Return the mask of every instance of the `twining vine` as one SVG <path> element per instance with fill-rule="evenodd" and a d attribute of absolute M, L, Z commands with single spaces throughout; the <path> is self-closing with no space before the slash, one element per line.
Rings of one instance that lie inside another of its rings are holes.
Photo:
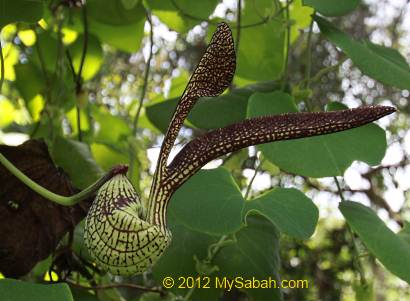
<path fill-rule="evenodd" d="M 78 72 L 76 72 L 71 55 L 68 49 L 66 49 L 66 55 L 70 69 L 72 73 L 75 84 L 75 89 L 77 100 L 75 105 L 76 107 L 76 121 L 77 129 L 78 141 L 82 141 L 81 116 L 81 110 L 78 98 L 83 91 L 82 85 L 83 85 L 82 73 L 85 62 L 88 46 L 89 33 L 87 12 L 86 5 L 81 5 L 82 10 L 83 32 L 83 45 L 82 50 Z"/>
<path fill-rule="evenodd" d="M 153 58 L 154 36 L 154 28 L 150 11 L 146 8 L 146 13 L 147 21 L 149 24 L 150 31 L 149 32 L 149 49 L 148 58 L 146 64 L 145 63 L 144 78 L 143 83 L 137 109 L 133 119 L 132 126 L 132 137 L 135 137 L 137 132 L 139 119 L 140 117 L 146 95 L 149 82 L 149 78 L 152 58 Z M 129 176 L 132 177 L 135 167 L 135 162 L 137 159 L 138 165 L 141 165 L 137 156 L 136 155 L 136 150 L 135 146 L 133 142 L 130 143 L 129 168 Z M 140 191 L 138 183 L 137 185 L 137 191 Z"/>

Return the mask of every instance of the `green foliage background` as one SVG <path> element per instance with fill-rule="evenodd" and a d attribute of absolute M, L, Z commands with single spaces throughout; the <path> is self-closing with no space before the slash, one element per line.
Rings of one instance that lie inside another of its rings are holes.
<path fill-rule="evenodd" d="M 363 19 L 378 5 L 362 3 L 358 0 L 286 0 L 191 1 L 185 0 L 87 0 L 85 7 L 75 0 L 0 0 L 1 45 L 4 64 L 0 87 L 0 140 L 10 141 L 10 134 L 22 133 L 24 138 L 43 138 L 47 143 L 55 163 L 63 168 L 77 189 L 85 188 L 115 164 L 130 164 L 129 177 L 139 193 L 146 199 L 153 171 L 153 159 L 178 100 L 217 23 L 222 20 L 230 24 L 235 38 L 238 64 L 232 88 L 220 97 L 200 99 L 188 118 L 179 145 L 207 131 L 251 117 L 288 112 L 344 109 L 352 100 L 343 102 L 354 85 L 373 83 L 375 93 L 369 89 L 354 97 L 354 105 L 378 104 L 384 98 L 401 111 L 382 126 L 374 124 L 332 135 L 261 145 L 226 156 L 210 169 L 201 171 L 178 190 L 170 204 L 168 217 L 173 236 L 172 244 L 158 264 L 144 275 L 126 278 L 95 272 L 82 240 L 83 222 L 76 227 L 71 252 L 85 263 L 86 274 L 78 271 L 47 277 L 53 254 L 20 281 L 8 279 L 0 280 L 0 296 L 5 300 L 24 300 L 28 294 L 34 300 L 340 300 L 410 300 L 410 251 L 408 227 L 404 227 L 398 234 L 387 227 L 386 222 L 397 229 L 409 219 L 407 198 L 398 213 L 391 209 L 384 193 L 395 179 L 395 172 L 405 169 L 408 163 L 406 157 L 392 166 L 380 166 L 388 144 L 395 140 L 402 144 L 407 129 L 410 68 L 397 41 L 398 30 L 393 26 L 389 32 L 393 48 L 369 42 L 371 28 L 362 27 Z M 226 292 L 216 289 L 158 289 L 164 277 L 209 275 L 213 277 L 246 277 L 309 280 L 309 289 L 248 289 Z M 362 161 L 362 177 L 370 182 L 370 188 L 355 192 L 346 185 L 342 177 L 354 161 Z M 337 202 L 343 221 L 332 213 L 319 212 L 318 203 L 311 200 L 324 192 L 328 202 Z M 254 188 L 262 175 L 269 178 L 269 188 Z M 365 205 L 343 199 L 356 197 L 356 193 L 363 196 Z M 47 285 L 39 284 L 55 279 L 66 283 Z M 109 284 L 115 287 L 88 290 L 83 287 L 100 287 Z M 351 81 L 348 89 L 341 89 L 344 80 Z M 379 217 L 380 212 L 389 213 L 384 220 Z M 404 21 L 402 12 L 395 21 Z M 141 285 L 138 289 L 129 284 Z"/>

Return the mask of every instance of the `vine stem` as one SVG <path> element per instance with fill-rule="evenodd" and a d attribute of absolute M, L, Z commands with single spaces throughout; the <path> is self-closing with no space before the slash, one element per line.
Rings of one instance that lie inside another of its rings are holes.
<path fill-rule="evenodd" d="M 237 58 L 239 55 L 239 48 L 241 32 L 241 20 L 242 4 L 242 0 L 237 0 L 237 8 L 236 25 L 237 25 L 236 29 L 235 48 L 235 52 Z M 229 86 L 229 91 L 233 91 L 232 90 L 234 87 L 234 82 L 232 81 Z"/>
<path fill-rule="evenodd" d="M 244 195 L 244 199 L 247 200 L 249 196 L 254 180 L 255 180 L 258 173 L 262 165 L 262 160 L 260 160 L 258 164 L 254 170 L 254 173 L 247 187 L 246 191 Z"/>
<path fill-rule="evenodd" d="M 80 63 L 77 76 L 77 93 L 79 93 L 81 89 L 82 83 L 82 73 L 85 61 L 87 51 L 88 47 L 88 35 L 89 37 L 88 30 L 88 22 L 86 5 L 85 4 L 82 6 L 83 18 L 83 28 L 84 32 L 83 45 Z"/>
<path fill-rule="evenodd" d="M 71 206 L 85 199 L 95 193 L 103 184 L 114 176 L 118 174 L 124 173 L 127 171 L 127 167 L 123 165 L 118 165 L 113 168 L 99 179 L 95 182 L 80 192 L 74 195 L 70 196 L 64 196 L 56 194 L 48 190 L 42 186 L 38 184 L 32 180 L 22 172 L 11 162 L 2 154 L 0 152 L 0 163 L 12 174 L 31 189 L 37 193 L 41 196 L 55 203 L 65 206 Z"/>
<path fill-rule="evenodd" d="M 135 135 L 138 127 L 138 123 L 140 114 L 143 106 L 144 100 L 145 97 L 148 84 L 148 80 L 150 71 L 150 66 L 153 55 L 153 25 L 151 17 L 149 12 L 147 10 L 147 20 L 150 26 L 150 31 L 149 35 L 150 43 L 150 49 L 149 53 L 144 74 L 144 79 L 143 86 L 141 92 L 139 104 L 137 111 L 134 117 L 133 124 L 133 132 L 132 130 L 133 135 Z"/>
<path fill-rule="evenodd" d="M 36 26 L 32 25 L 31 28 L 34 31 L 36 39 L 34 46 L 37 52 L 37 56 L 39 60 L 44 82 L 46 87 L 45 90 L 45 100 L 44 107 L 42 111 L 47 116 L 48 128 L 49 139 L 52 140 L 54 135 L 53 124 L 53 119 L 51 115 L 49 110 L 47 109 L 49 104 L 53 101 L 52 97 L 51 90 L 52 85 L 49 77 L 41 47 L 40 46 L 40 41 Z M 40 119 L 31 134 L 32 137 L 36 132 L 40 125 Z M 39 25 L 37 26 L 42 28 Z"/>
<path fill-rule="evenodd" d="M 77 73 L 75 70 L 71 55 L 68 49 L 66 51 L 66 55 L 70 68 L 76 87 L 76 96 L 78 97 L 82 90 L 82 73 L 85 62 L 88 46 L 89 31 L 88 30 L 88 20 L 87 15 L 86 4 L 82 5 L 83 27 L 83 46 L 81 55 L 80 64 Z M 78 136 L 78 141 L 82 141 L 81 118 L 81 110 L 77 100 L 76 107 L 76 113 L 77 117 L 76 120 Z"/>
<path fill-rule="evenodd" d="M 76 102 L 76 119 L 78 135 L 78 141 L 82 141 L 81 122 L 81 114 L 79 105 Z M 76 82 L 77 81 L 77 77 L 74 66 L 72 60 L 70 52 L 67 49 L 66 51 L 66 55 L 68 62 L 73 78 L 74 82 Z"/>
<path fill-rule="evenodd" d="M 307 40 L 307 52 L 306 57 L 307 55 L 306 62 L 306 67 L 305 78 L 306 84 L 305 89 L 309 89 L 311 81 L 311 51 L 312 37 L 314 20 L 313 18 L 315 14 L 315 11 L 312 15 L 312 17 L 311 22 L 309 26 L 309 30 Z M 305 101 L 306 106 L 308 109 L 308 111 L 312 111 L 312 106 L 308 97 L 307 97 Z"/>
<path fill-rule="evenodd" d="M 306 88 L 309 88 L 310 86 L 311 72 L 311 50 L 312 38 L 314 19 L 313 21 L 314 12 L 312 15 L 312 19 L 310 23 L 309 28 L 307 40 L 307 53 L 305 78 L 306 78 Z"/>
<path fill-rule="evenodd" d="M 285 12 L 286 20 L 286 44 L 285 59 L 283 76 L 282 81 L 282 85 L 281 89 L 283 92 L 285 88 L 288 75 L 288 66 L 289 62 L 290 44 L 291 34 L 290 15 L 289 11 L 290 1 L 286 0 Z"/>
<path fill-rule="evenodd" d="M 351 237 L 353 244 L 355 254 L 354 258 L 354 262 L 358 270 L 360 277 L 360 281 L 361 285 L 366 285 L 367 283 L 365 275 L 364 268 L 360 260 L 360 254 L 359 249 L 356 242 L 353 231 L 350 226 L 350 225 L 346 223 L 349 234 Z M 336 176 L 334 178 L 333 176 L 336 186 L 337 186 L 337 190 L 341 200 L 341 202 L 345 202 L 346 201 L 344 198 L 342 190 L 339 182 Z"/>
<path fill-rule="evenodd" d="M 133 121 L 132 132 L 132 136 L 135 137 L 138 127 L 138 123 L 139 119 L 142 109 L 148 85 L 148 81 L 150 72 L 150 67 L 153 55 L 153 47 L 154 43 L 153 34 L 153 25 L 150 13 L 148 10 L 146 12 L 147 20 L 150 26 L 150 31 L 149 35 L 150 45 L 149 54 L 146 65 L 144 75 L 144 80 L 141 92 L 139 104 L 135 115 Z M 129 175 L 131 178 L 134 170 L 135 162 L 135 150 L 133 145 L 130 145 L 130 158 Z"/>
<path fill-rule="evenodd" d="M 240 40 L 241 24 L 241 18 L 242 4 L 242 0 L 238 0 L 237 3 L 237 21 L 236 19 L 237 27 L 236 38 L 235 51 L 237 57 L 239 54 L 239 44 Z"/>
<path fill-rule="evenodd" d="M 83 27 L 84 33 L 83 42 L 83 46 L 80 63 L 76 80 L 76 90 L 77 98 L 80 93 L 81 93 L 82 87 L 82 73 L 85 61 L 87 51 L 88 47 L 88 23 L 86 5 L 85 3 L 82 7 L 83 19 Z M 77 125 L 78 139 L 80 141 L 82 141 L 81 118 L 81 110 L 78 101 L 76 103 L 76 109 L 77 117 L 76 121 Z"/>

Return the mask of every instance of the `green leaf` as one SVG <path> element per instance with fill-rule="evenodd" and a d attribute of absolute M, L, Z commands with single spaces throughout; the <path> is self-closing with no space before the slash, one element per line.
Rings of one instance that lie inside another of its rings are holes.
<path fill-rule="evenodd" d="M 290 37 L 291 37 L 291 43 L 292 43 L 297 40 L 299 36 L 301 31 L 305 28 L 309 26 L 312 19 L 311 15 L 312 15 L 314 11 L 311 7 L 305 6 L 302 4 L 302 0 L 297 0 L 292 2 L 289 8 L 290 18 L 292 22 Z"/>
<path fill-rule="evenodd" d="M 48 72 L 54 72 L 58 55 L 58 40 L 54 37 L 52 32 L 46 31 L 42 31 L 41 33 L 37 34 L 37 38 L 35 47 L 33 47 L 32 61 L 36 64 L 40 71 L 42 67 L 41 59 L 39 58 L 40 54 L 44 63 L 44 66 Z"/>
<path fill-rule="evenodd" d="M 25 282 L 17 280 L 11 279 L 2 279 L 0 282 L 0 293 L 2 301 L 24 301 L 28 300 L 35 301 L 53 301 L 57 300 L 62 301 L 74 301 L 69 288 L 67 284 L 63 283 L 53 284 L 40 284 Z"/>
<path fill-rule="evenodd" d="M 262 217 L 252 216 L 247 219 L 247 226 L 242 229 L 235 235 L 236 241 L 223 247 L 217 254 L 215 258 L 215 262 L 220 270 L 217 274 L 220 277 L 226 277 L 230 279 L 237 277 L 243 277 L 243 279 L 250 279 L 254 278 L 260 280 L 272 278 L 271 279 L 278 281 L 279 277 L 278 272 L 280 266 L 279 249 L 279 234 L 275 227 L 268 221 Z M 270 289 L 243 289 L 250 295 L 254 301 L 281 300 L 281 294 L 280 289 L 272 288 Z"/>
<path fill-rule="evenodd" d="M 200 19 L 208 19 L 209 17 L 214 11 L 219 1 L 217 0 L 204 0 L 200 1 L 184 0 L 175 0 L 176 5 L 185 12 L 199 19 L 200 20 L 194 20 L 184 17 L 185 29 L 187 31 L 195 25 L 201 23 Z M 177 10 L 179 9 L 173 5 L 174 9 Z M 167 2 L 173 2 L 172 0 Z"/>
<path fill-rule="evenodd" d="M 120 50 L 130 53 L 138 51 L 141 45 L 142 38 L 144 37 L 145 13 L 134 16 L 137 18 L 131 18 L 135 21 L 131 23 L 125 22 L 119 25 L 113 25 L 99 20 L 102 18 L 96 19 L 89 15 L 89 32 L 96 36 L 100 41 L 101 43 L 105 43 Z M 74 15 L 72 29 L 78 32 L 83 32 L 82 15 L 78 12 Z M 100 12 L 97 8 L 97 14 Z M 140 5 L 137 5 L 139 10 Z M 120 1 L 115 1 L 116 3 Z"/>
<path fill-rule="evenodd" d="M 334 0 L 303 0 L 303 4 L 313 7 L 316 10 L 323 15 L 328 16 L 340 16 L 345 15 L 351 12 L 357 8 L 360 3 L 360 0 L 346 0 L 342 1 Z"/>
<path fill-rule="evenodd" d="M 139 2 L 139 0 L 121 0 L 123 6 L 126 10 L 130 10 L 134 8 Z"/>
<path fill-rule="evenodd" d="M 146 114 L 150 122 L 157 128 L 162 132 L 165 133 L 167 129 L 173 113 L 177 105 L 179 98 L 173 98 L 175 99 L 166 100 L 146 107 Z"/>
<path fill-rule="evenodd" d="M 208 97 L 200 98 L 188 116 L 188 121 L 196 127 L 206 129 L 213 129 L 223 127 L 241 121 L 246 118 L 246 112 L 249 98 L 255 91 L 265 92 L 269 92 L 273 91 L 279 87 L 278 83 L 274 81 L 266 81 L 240 88 L 234 89 L 230 92 L 217 97 Z M 153 104 L 146 107 L 146 112 L 149 119 L 160 131 L 165 132 L 179 99 L 175 98 Z M 187 82 L 187 80 L 184 84 L 184 88 Z"/>
<path fill-rule="evenodd" d="M 167 25 L 168 28 L 177 32 L 184 33 L 189 30 L 189 23 L 192 23 L 192 21 L 183 18 L 177 11 L 171 10 L 159 10 L 155 9 L 157 10 L 153 10 L 153 14 L 158 17 L 161 22 Z"/>
<path fill-rule="evenodd" d="M 378 165 L 384 156 L 386 148 L 386 139 L 384 130 L 374 124 L 370 124 L 361 127 L 342 132 L 327 135 L 301 139 L 275 142 L 258 146 L 266 158 L 283 170 L 293 173 L 311 177 L 322 177 L 342 175 L 345 170 L 349 167 L 354 160 L 359 160 L 367 163 L 370 165 Z M 291 96 L 281 92 L 274 92 L 269 94 L 256 93 L 251 96 L 248 106 L 248 117 L 252 117 L 271 114 L 280 114 L 286 112 L 296 112 L 296 108 Z M 332 104 L 328 106 L 329 111 L 333 109 L 337 106 L 339 110 L 341 105 Z"/>
<path fill-rule="evenodd" d="M 118 26 L 113 26 L 102 23 L 95 21 L 90 23 L 90 31 L 95 35 L 103 42 L 120 50 L 130 53 L 137 52 L 140 48 L 142 39 L 144 36 L 144 30 L 145 18 L 133 23 L 128 25 Z"/>
<path fill-rule="evenodd" d="M 89 35 L 87 43 L 87 50 L 82 71 L 82 76 L 84 80 L 89 80 L 94 77 L 101 67 L 103 58 L 103 54 L 101 46 L 99 41 L 94 35 Z M 81 61 L 83 51 L 84 35 L 80 35 L 74 43 L 69 46 L 69 50 L 72 56 L 73 65 L 77 75 Z"/>
<path fill-rule="evenodd" d="M 376 214 L 376 213 L 369 208 L 357 202 L 345 201 L 340 203 L 339 208 L 347 222 L 358 235 L 372 254 L 390 271 L 397 276 L 410 283 L 410 244 L 401 237 L 390 230 Z"/>
<path fill-rule="evenodd" d="M 91 257 L 85 244 L 84 237 L 85 218 L 82 221 L 75 226 L 72 244 L 72 249 L 75 253 L 76 255 L 81 257 L 81 258 L 86 260 L 89 262 L 93 262 L 93 258 Z M 67 243 L 69 243 L 68 240 Z"/>
<path fill-rule="evenodd" d="M 237 59 L 238 63 L 237 66 L 236 75 L 242 78 L 262 81 L 267 80 L 278 79 L 282 74 L 284 67 L 284 57 L 285 41 L 286 23 L 283 18 L 282 13 L 269 21 L 264 23 L 263 21 L 270 16 L 275 15 L 280 4 L 278 1 L 264 0 L 260 0 L 252 3 L 252 5 L 246 5 L 243 12 L 243 16 L 242 25 L 251 24 L 262 22 L 262 25 L 241 28 L 239 51 Z"/>
<path fill-rule="evenodd" d="M 250 98 L 247 110 L 247 117 L 249 118 L 259 116 L 271 115 L 276 114 L 280 114 L 290 112 L 297 112 L 297 108 L 295 104 L 292 96 L 288 94 L 281 91 L 274 91 L 270 93 L 254 93 Z"/>
<path fill-rule="evenodd" d="M 218 2 L 217 0 L 204 0 L 200 1 L 180 0 L 169 1 L 167 0 L 147 0 L 148 5 L 152 10 L 154 15 L 155 15 L 165 24 L 171 29 L 181 33 L 186 33 L 188 30 L 196 25 L 201 23 L 201 20 L 206 20 L 213 12 Z M 184 13 L 188 14 L 195 18 L 187 18 Z"/>
<path fill-rule="evenodd" d="M 397 87 L 403 89 L 410 89 L 410 68 L 406 61 L 397 50 L 367 42 L 356 41 L 346 34 L 338 29 L 329 22 L 322 18 L 316 16 L 315 20 L 318 24 L 322 34 L 343 51 L 363 73 L 385 84 Z"/>
<path fill-rule="evenodd" d="M 409 244 L 410 244 L 410 223 L 405 221 L 402 230 L 398 233 L 398 237 L 399 236 Z"/>
<path fill-rule="evenodd" d="M 101 108 L 93 107 L 92 111 L 92 115 L 95 121 L 97 128 L 95 132 L 95 136 L 94 141 L 97 143 L 103 143 L 114 145 L 118 145 L 119 142 L 125 142 L 131 134 L 131 130 L 127 123 L 123 119 L 118 116 L 115 116 Z"/>
<path fill-rule="evenodd" d="M 39 70 L 43 70 L 43 64 L 49 80 L 47 88 L 47 97 L 53 100 L 53 103 L 63 109 L 71 109 L 75 101 L 75 84 L 72 79 L 72 75 L 69 69 L 64 69 L 63 74 L 57 77 L 56 69 L 58 65 L 57 61 L 59 60 L 59 43 L 53 31 L 42 31 L 37 37 L 36 45 L 33 49 L 31 60 Z M 40 78 L 44 80 L 44 74 L 41 74 Z M 65 59 L 64 55 L 63 59 Z"/>
<path fill-rule="evenodd" d="M 92 143 L 90 146 L 93 156 L 98 164 L 102 168 L 106 171 L 110 170 L 113 166 L 120 164 L 129 164 L 129 158 L 128 154 L 123 153 L 119 150 L 107 145 L 96 143 Z"/>
<path fill-rule="evenodd" d="M 36 277 L 41 278 L 49 271 L 52 264 L 52 254 L 45 259 L 37 263 L 34 267 L 30 272 L 30 274 Z"/>
<path fill-rule="evenodd" d="M 92 154 L 95 159 L 97 163 L 103 170 L 107 172 L 113 167 L 119 164 L 123 164 L 130 165 L 130 152 L 129 145 L 125 144 L 121 145 L 123 147 L 118 147 L 118 145 L 103 144 L 97 143 L 91 143 L 90 146 Z M 141 181 L 140 176 L 140 171 L 143 167 L 138 165 L 134 167 L 133 174 L 129 175 L 132 184 L 138 189 Z M 145 156 L 145 152 L 137 143 L 136 148 L 136 152 L 135 156 L 137 156 L 141 163 L 146 160 Z"/>
<path fill-rule="evenodd" d="M 205 129 L 213 129 L 226 126 L 233 123 L 243 120 L 246 115 L 246 110 L 249 96 L 252 92 L 251 91 L 243 93 L 243 91 L 234 90 L 230 93 L 217 97 L 201 98 L 189 114 L 188 120 L 197 127 Z"/>
<path fill-rule="evenodd" d="M 97 180 L 103 173 L 100 167 L 96 163 L 92 156 L 88 145 L 84 143 L 61 137 L 56 137 L 53 142 L 51 154 L 55 163 L 64 169 L 68 174 L 75 187 L 82 189 L 88 186 Z"/>
<path fill-rule="evenodd" d="M 189 75 L 187 71 L 183 70 L 179 76 L 172 79 L 171 81 L 171 85 L 169 93 L 168 98 L 176 98 L 181 97 L 188 83 L 189 79 Z"/>
<path fill-rule="evenodd" d="M 241 88 L 237 88 L 227 93 L 217 97 L 208 97 L 200 98 L 188 116 L 188 120 L 197 127 L 205 129 L 213 129 L 223 127 L 241 121 L 246 118 L 246 112 L 249 98 L 255 91 L 264 92 L 271 92 L 278 88 L 278 83 L 273 81 L 269 81 L 265 82 L 261 82 Z"/>
<path fill-rule="evenodd" d="M 311 200 L 298 190 L 277 188 L 251 201 L 246 202 L 229 172 L 224 168 L 217 168 L 208 170 L 202 170 L 179 188 L 172 198 L 168 210 L 172 216 L 188 229 L 212 235 L 224 235 L 238 231 L 243 225 L 242 221 L 246 219 L 252 212 L 265 217 L 282 232 L 297 239 L 307 239 L 313 234 L 318 220 L 318 210 Z"/>
<path fill-rule="evenodd" d="M 231 233 L 236 231 L 241 227 L 242 223 L 241 213 L 244 203 L 242 195 L 230 174 L 226 169 L 222 168 L 208 170 L 201 170 L 184 184 L 173 196 L 170 202 L 169 211 L 179 222 L 189 229 L 212 235 L 221 235 Z"/>
<path fill-rule="evenodd" d="M 68 122 L 69 122 L 71 129 L 71 133 L 72 137 L 77 137 L 78 135 L 78 114 L 77 107 L 73 107 L 70 111 L 67 112 L 65 116 L 66 116 Z M 90 129 L 89 119 L 85 110 L 80 110 L 80 120 L 81 130 L 84 136 Z"/>
<path fill-rule="evenodd" d="M 265 217 L 270 221 L 282 232 L 296 239 L 307 239 L 313 235 L 318 219 L 318 210 L 310 198 L 306 197 L 303 193 L 298 190 L 294 189 L 277 188 L 245 204 L 244 213 L 245 218 L 252 213 L 256 213 Z"/>
<path fill-rule="evenodd" d="M 14 68 L 16 76 L 15 84 L 20 94 L 25 101 L 28 102 L 41 91 L 44 87 L 44 83 L 43 76 L 37 66 L 36 66 L 31 62 L 24 64 L 21 63 L 14 65 Z"/>
<path fill-rule="evenodd" d="M 99 0 L 87 0 L 87 11 L 90 17 L 96 20 L 101 23 L 109 25 L 117 26 L 121 26 L 134 24 L 144 19 L 145 15 L 144 9 L 141 3 L 134 5 L 129 9 L 124 6 L 123 1 Z"/>
<path fill-rule="evenodd" d="M 41 19 L 43 12 L 43 0 L 12 0 L 14 1 L 6 0 L 0 0 L 0 29 L 4 26 L 10 23 L 21 22 L 34 23 Z"/>

